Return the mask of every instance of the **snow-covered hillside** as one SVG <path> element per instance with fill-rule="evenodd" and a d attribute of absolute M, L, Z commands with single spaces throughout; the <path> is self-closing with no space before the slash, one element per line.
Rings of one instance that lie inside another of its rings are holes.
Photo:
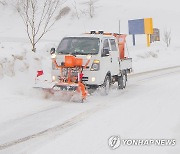
<path fill-rule="evenodd" d="M 136 36 L 136 46 L 132 46 L 132 36 L 127 35 L 126 56 L 133 58 L 133 74 L 164 68 L 176 66 L 180 66 L 180 13 L 178 0 L 169 1 L 159 0 L 98 0 L 95 4 L 95 15 L 91 19 L 87 14 L 81 13 L 85 10 L 87 10 L 87 6 L 82 3 L 87 0 L 76 0 L 79 19 L 75 16 L 74 0 L 68 0 L 62 6 L 69 6 L 71 10 L 68 15 L 59 20 L 50 31 L 42 39 L 37 46 L 37 52 L 33 53 L 22 21 L 13 4 L 15 0 L 6 0 L 4 5 L 0 3 L 0 99 L 0 135 L 8 140 L 12 136 L 6 137 L 7 133 L 14 134 L 12 130 L 8 129 L 9 122 L 16 132 L 21 124 L 20 120 L 30 116 L 30 121 L 34 118 L 45 117 L 50 121 L 46 121 L 44 125 L 40 125 L 40 131 L 43 127 L 48 128 L 48 123 L 53 126 L 70 118 L 94 107 L 99 106 L 106 109 L 98 112 L 82 125 L 79 125 L 76 129 L 64 134 L 62 138 L 58 138 L 47 146 L 44 142 L 37 144 L 37 152 L 33 147 L 28 149 L 26 145 L 24 150 L 22 147 L 11 149 L 11 153 L 19 152 L 51 153 L 107 153 L 111 152 L 106 146 L 107 139 L 110 135 L 119 134 L 125 137 L 139 137 L 144 138 L 157 137 L 174 138 L 179 140 L 179 120 L 180 116 L 178 112 L 180 100 L 178 96 L 179 90 L 179 81 L 174 85 L 173 81 L 178 81 L 180 74 L 176 73 L 167 77 L 161 77 L 156 81 L 151 81 L 140 83 L 130 79 L 128 90 L 118 92 L 115 87 L 110 94 L 110 96 L 104 97 L 97 94 L 91 96 L 86 104 L 69 103 L 53 98 L 46 99 L 44 94 L 32 88 L 37 70 L 43 69 L 47 76 L 50 77 L 51 67 L 51 61 L 49 51 L 52 47 L 57 47 L 58 43 L 64 36 L 80 34 L 92 30 L 103 30 L 106 32 L 119 32 L 119 19 L 120 21 L 121 33 L 128 34 L 128 20 L 153 17 L 153 21 L 154 27 L 160 29 L 161 37 L 161 41 L 152 43 L 150 47 L 146 47 L 146 35 L 140 35 Z M 172 38 L 170 47 L 168 49 L 163 41 L 163 34 L 165 30 L 171 30 Z M 135 150 L 141 153 L 141 147 L 137 149 L 134 148 L 129 150 L 123 148 L 122 153 L 129 153 Z M 160 148 L 155 151 L 157 153 L 169 153 L 165 150 Z M 57 111 L 60 112 L 51 117 L 55 119 L 55 122 L 47 116 Z M 23 130 L 21 135 L 30 135 L 31 131 Z M 178 149 L 168 149 L 170 153 L 178 153 Z M 102 131 L 102 129 L 106 131 L 96 136 L 95 133 Z M 74 145 L 67 142 L 73 138 Z M 9 151 L 2 151 L 0 146 L 0 153 L 9 153 Z M 112 122 L 110 115 L 117 117 Z M 111 104 L 108 106 L 100 104 L 104 102 Z M 159 133 L 163 128 L 167 128 L 160 135 Z M 149 149 L 143 148 L 145 154 Z M 153 154 L 153 148 L 148 152 Z M 90 139 L 86 142 L 83 141 L 89 137 Z M 92 131 L 88 135 L 88 128 Z M 151 77 L 145 76 L 143 80 Z M 142 118 L 146 112 L 149 114 Z M 60 144 L 63 148 L 57 148 Z M 82 145 L 82 149 L 76 148 Z M 125 119 L 122 117 L 127 113 Z M 28 126 L 32 127 L 31 122 Z M 116 125 L 118 120 L 120 124 Z M 169 112 L 170 116 L 165 113 Z M 59 120 L 54 116 L 58 116 Z M 13 137 L 17 137 L 15 133 Z M 38 146 L 42 146 L 41 150 Z M 27 121 L 23 122 L 25 125 Z M 68 150 L 68 143 L 70 146 Z M 89 145 L 93 142 L 92 146 Z M 3 131 L 8 130 L 4 133 Z"/>
<path fill-rule="evenodd" d="M 151 48 L 146 48 L 146 35 L 137 35 L 136 40 L 137 46 L 132 48 L 132 36 L 127 36 L 127 55 L 133 58 L 134 66 L 136 66 L 137 62 L 141 63 L 145 61 L 151 64 L 154 67 L 150 68 L 150 64 L 143 63 L 143 67 L 147 67 L 148 69 L 152 69 L 158 67 L 163 67 L 164 63 L 168 57 L 168 62 L 166 62 L 165 67 L 169 65 L 175 65 L 178 60 L 174 60 L 170 61 L 172 56 L 177 58 L 179 47 L 180 32 L 179 25 L 180 24 L 178 20 L 180 15 L 177 5 L 178 3 L 177 1 L 173 1 L 173 3 L 162 1 L 147 1 L 139 0 L 135 2 L 132 0 L 128 0 L 128 2 L 121 0 L 112 0 L 111 2 L 102 0 L 97 1 L 95 4 L 95 14 L 92 19 L 86 14 L 81 13 L 81 11 L 78 12 L 79 20 L 75 15 L 74 5 L 74 1 L 69 0 L 62 6 L 69 6 L 71 9 L 70 13 L 66 16 L 59 20 L 49 33 L 43 37 L 42 41 L 37 45 L 37 51 L 41 51 L 41 56 L 49 56 L 45 53 L 50 50 L 51 47 L 57 47 L 58 44 L 61 38 L 67 35 L 82 34 L 80 33 L 88 32 L 91 30 L 103 30 L 107 32 L 119 32 L 119 27 L 118 22 L 121 21 L 121 33 L 125 33 L 128 34 L 128 20 L 132 19 L 136 19 L 152 17 L 153 19 L 154 27 L 159 28 L 161 33 L 161 42 L 153 43 Z M 21 54 L 22 57 L 25 52 L 30 52 L 31 47 L 27 38 L 25 28 L 21 19 L 14 6 L 14 1 L 7 1 L 5 5 L 0 4 L 0 49 L 1 53 L 0 58 L 2 62 L 5 61 L 3 58 L 9 56 L 12 62 L 12 55 Z M 167 49 L 163 40 L 163 34 L 165 30 L 171 30 L 172 35 L 171 48 Z M 87 6 L 82 4 L 83 0 L 76 1 L 76 6 L 78 10 L 88 10 Z M 142 64 L 138 64 L 139 67 L 134 67 L 134 70 L 142 71 L 139 66 Z M 0 70 L 3 69 L 1 65 Z M 152 60 L 151 62 L 148 60 Z"/>

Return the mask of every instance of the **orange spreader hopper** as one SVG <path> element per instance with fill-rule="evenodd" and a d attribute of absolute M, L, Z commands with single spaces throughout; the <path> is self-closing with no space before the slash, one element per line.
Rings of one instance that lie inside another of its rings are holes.
<path fill-rule="evenodd" d="M 78 67 L 82 67 L 83 63 L 83 60 L 81 58 L 77 58 L 71 55 L 67 55 L 66 57 L 65 55 L 65 67 L 71 67 L 69 68 Z"/>
<path fill-rule="evenodd" d="M 118 44 L 120 55 L 119 54 L 120 58 L 120 59 L 124 59 L 125 57 L 125 50 L 126 36 L 128 35 L 122 34 L 120 35 L 119 35 L 117 39 L 118 39 Z"/>

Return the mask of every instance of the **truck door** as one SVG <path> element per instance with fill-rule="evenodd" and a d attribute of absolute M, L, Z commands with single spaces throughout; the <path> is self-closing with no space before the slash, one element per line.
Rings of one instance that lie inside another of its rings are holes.
<path fill-rule="evenodd" d="M 111 66 L 112 70 L 111 71 L 112 75 L 117 75 L 119 71 L 119 53 L 116 43 L 115 39 L 111 38 L 113 39 L 109 39 L 110 44 L 110 48 L 111 52 L 110 50 L 111 62 Z"/>
<path fill-rule="evenodd" d="M 109 39 L 105 38 L 101 41 L 104 43 L 102 43 L 101 58 L 102 56 L 101 62 L 102 60 L 101 65 L 102 67 L 100 68 L 103 75 L 103 76 L 106 75 L 107 72 L 110 71 L 111 71 L 112 64 L 110 52 L 111 52 L 110 49 Z"/>

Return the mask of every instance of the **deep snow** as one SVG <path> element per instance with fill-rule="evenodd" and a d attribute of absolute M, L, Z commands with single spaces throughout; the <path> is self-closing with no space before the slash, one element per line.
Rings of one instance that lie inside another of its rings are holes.
<path fill-rule="evenodd" d="M 66 102 L 55 99 L 47 99 L 42 92 L 32 89 L 37 69 L 43 69 L 50 78 L 51 62 L 49 53 L 50 47 L 56 47 L 63 36 L 79 34 L 93 30 L 103 30 L 109 32 L 118 32 L 118 20 L 121 20 L 121 33 L 128 33 L 127 22 L 130 19 L 152 17 L 154 22 L 154 27 L 160 28 L 161 34 L 161 42 L 153 43 L 150 48 L 146 48 L 146 37 L 142 35 L 137 36 L 137 47 L 132 47 L 132 37 L 128 35 L 127 40 L 126 55 L 133 58 L 133 73 L 137 73 L 151 70 L 180 65 L 180 47 L 179 43 L 180 35 L 179 23 L 180 13 L 177 0 L 169 1 L 165 1 L 161 0 L 157 1 L 153 0 L 149 1 L 137 0 L 136 1 L 130 0 L 114 0 L 108 1 L 104 0 L 100 0 L 96 2 L 95 17 L 91 19 L 79 12 L 80 18 L 79 20 L 72 16 L 74 10 L 72 9 L 69 15 L 60 20 L 38 45 L 36 54 L 31 52 L 31 48 L 27 39 L 23 24 L 20 18 L 11 4 L 14 1 L 7 1 L 9 5 L 0 6 L 0 87 L 0 126 L 35 113 L 55 107 L 61 107 L 66 114 L 63 115 L 65 120 L 81 111 L 82 107 L 86 109 L 91 108 L 91 103 L 96 105 L 100 102 L 105 102 L 109 103 L 109 108 L 96 113 L 89 119 L 74 129 L 54 140 L 49 144 L 42 147 L 37 153 L 52 152 L 57 153 L 61 152 L 90 153 L 108 153 L 110 152 L 107 146 L 107 138 L 115 134 L 119 134 L 125 137 L 140 137 L 144 138 L 155 137 L 173 137 L 179 140 L 179 119 L 180 115 L 178 114 L 179 102 L 178 92 L 180 91 L 178 79 L 179 73 L 165 77 L 160 78 L 154 81 L 139 83 L 130 83 L 126 90 L 122 92 L 112 91 L 109 97 L 95 96 L 91 96 L 86 105 L 76 104 Z M 172 34 L 172 41 L 171 46 L 167 49 L 162 39 L 165 28 L 171 30 Z M 129 148 L 124 147 L 117 152 L 121 151 L 129 153 L 133 150 L 142 150 L 147 153 L 147 149 L 152 154 L 154 149 L 140 147 L 136 148 L 133 147 Z M 85 9 L 85 6 L 80 3 L 84 0 L 77 0 L 78 8 Z M 155 148 L 155 153 L 165 152 L 166 148 Z M 68 5 L 72 8 L 73 0 L 69 0 L 63 5 Z M 73 107 L 77 107 L 78 112 L 74 111 Z M 68 144 L 72 149 L 66 149 Z M 73 143 L 69 145 L 70 138 Z M 116 118 L 112 120 L 111 115 Z M 171 154 L 173 149 L 169 148 Z M 126 115 L 125 120 L 122 115 Z M 68 110 L 62 108 L 65 106 Z M 95 132 L 101 132 L 99 135 Z M 30 151 L 34 152 L 32 147 Z M 176 84 L 172 84 L 175 80 Z M 116 123 L 120 120 L 120 124 Z M 90 130 L 90 134 L 86 132 Z M 90 143 L 93 144 L 90 148 Z"/>
<path fill-rule="evenodd" d="M 180 82 L 179 81 L 180 73 L 179 71 L 173 74 L 157 77 L 146 80 L 142 80 L 134 82 L 130 80 L 129 87 L 122 93 L 114 91 L 105 102 L 108 104 L 106 108 L 94 114 L 88 119 L 73 129 L 65 133 L 54 139 L 49 143 L 37 150 L 36 154 L 40 154 L 41 153 L 45 154 L 52 153 L 56 154 L 61 153 L 66 153 L 70 154 L 77 153 L 81 154 L 86 153 L 95 153 L 99 154 L 104 153 L 110 153 L 137 154 L 141 153 L 152 154 L 165 153 L 163 154 L 179 153 L 180 147 L 178 143 L 180 137 L 180 133 L 179 131 L 180 127 L 179 122 L 180 118 L 179 109 L 179 97 L 178 97 L 180 89 L 179 86 Z M 128 139 L 176 139 L 178 145 L 174 146 L 165 147 L 161 146 L 159 147 L 153 146 L 121 146 L 113 152 L 108 146 L 108 138 L 113 135 L 118 135 L 122 138 Z M 172 84 L 172 80 L 177 81 L 176 84 Z M 98 98 L 93 100 L 97 102 Z M 103 97 L 101 100 L 105 101 Z"/>

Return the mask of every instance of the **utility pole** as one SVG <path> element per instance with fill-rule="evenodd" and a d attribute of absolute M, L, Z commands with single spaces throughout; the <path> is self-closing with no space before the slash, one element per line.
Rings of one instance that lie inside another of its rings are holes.
<path fill-rule="evenodd" d="M 119 22 L 119 35 L 120 33 L 120 27 L 121 29 L 120 24 L 120 19 Z"/>

